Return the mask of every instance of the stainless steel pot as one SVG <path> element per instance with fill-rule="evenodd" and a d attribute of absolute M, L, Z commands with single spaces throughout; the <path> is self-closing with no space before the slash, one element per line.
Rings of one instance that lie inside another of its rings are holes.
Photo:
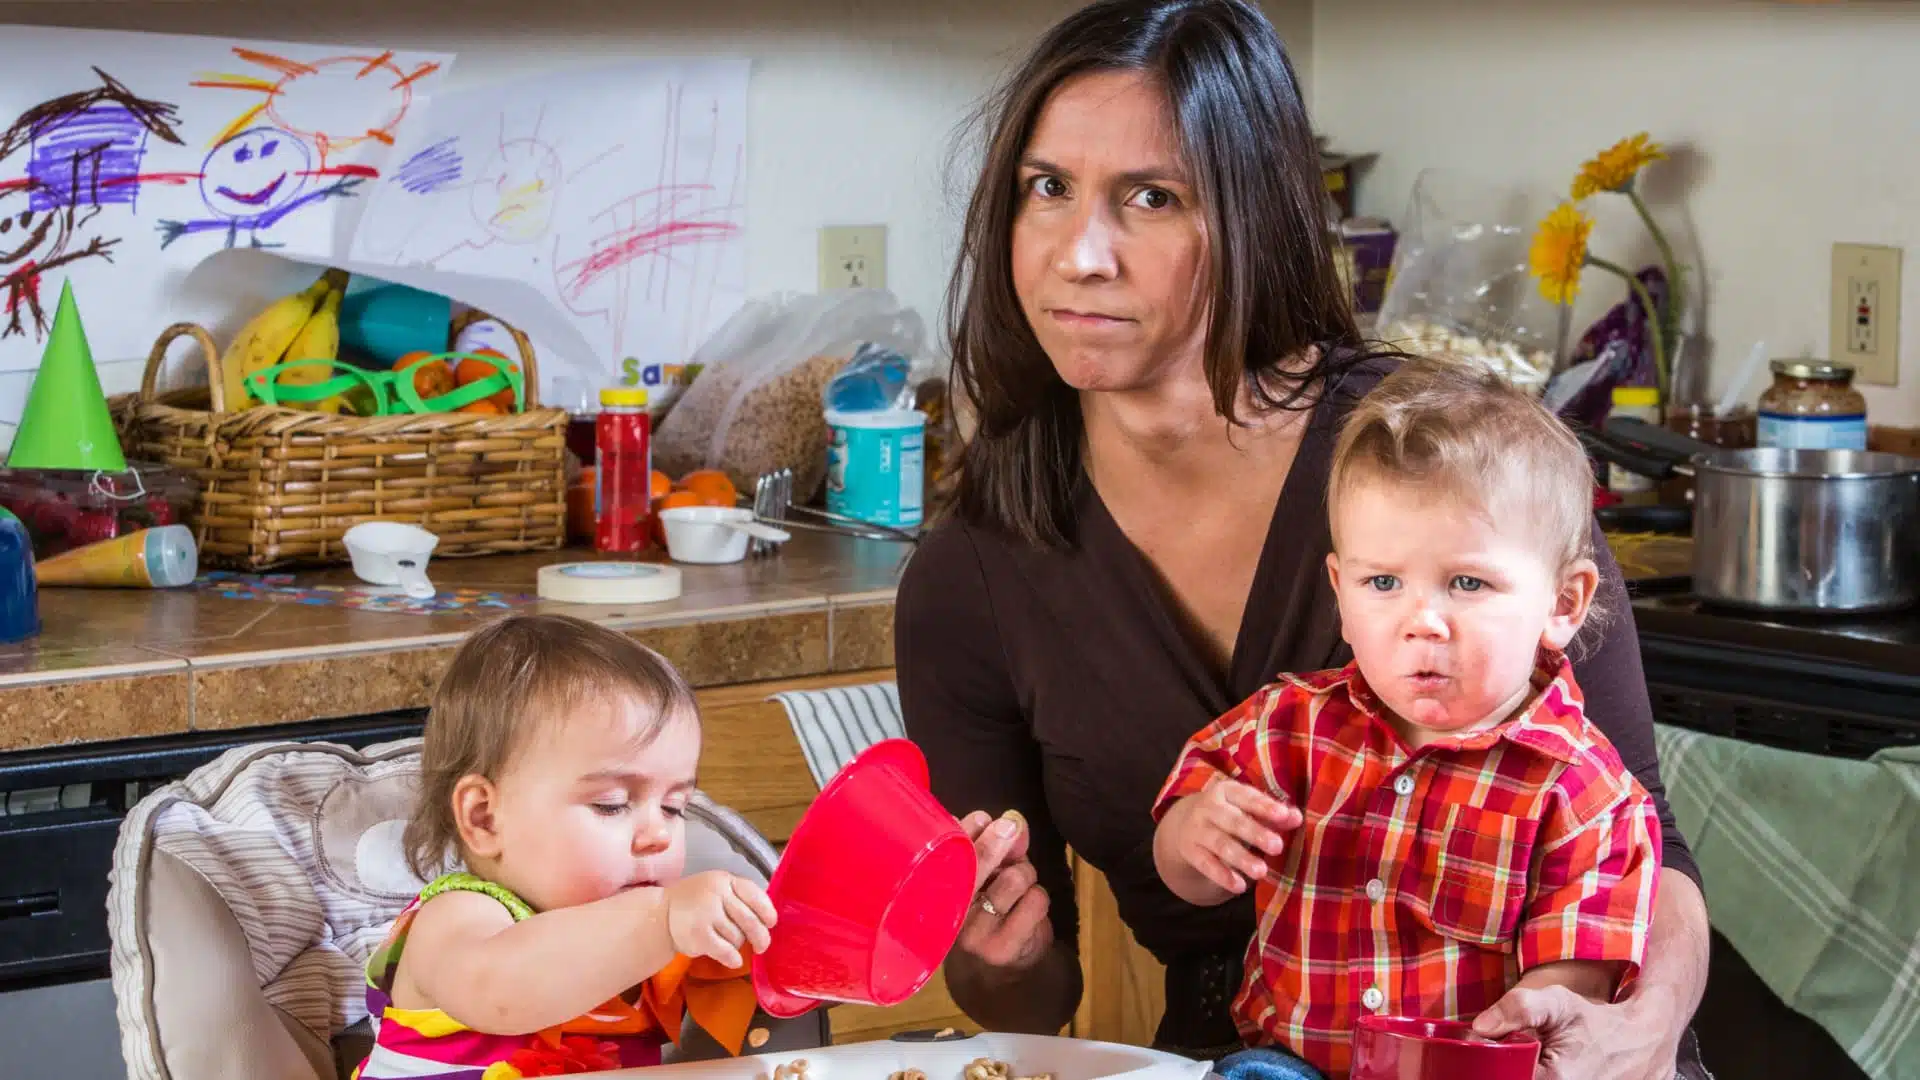
<path fill-rule="evenodd" d="M 1584 432 L 1583 441 L 1609 462 L 1658 480 L 1676 474 L 1694 478 L 1692 592 L 1708 601 L 1775 612 L 1871 612 L 1905 608 L 1920 601 L 1920 460 L 1893 454 L 1843 450 L 1719 449 L 1629 417 L 1608 420 L 1604 434 Z"/>

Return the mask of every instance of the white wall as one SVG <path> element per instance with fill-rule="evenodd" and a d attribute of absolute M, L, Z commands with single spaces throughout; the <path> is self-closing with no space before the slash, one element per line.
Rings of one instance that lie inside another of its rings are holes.
<path fill-rule="evenodd" d="M 1679 161 L 1657 165 L 1648 178 L 1656 216 L 1705 267 L 1707 329 L 1716 389 L 1759 338 L 1773 355 L 1827 355 L 1830 249 L 1837 240 L 1904 247 L 1901 385 L 1866 388 L 1872 421 L 1920 424 L 1920 137 L 1920 5 L 1907 0 L 1802 5 L 1760 0 L 1317 0 L 1312 23 L 1315 120 L 1343 147 L 1383 152 L 1361 191 L 1364 210 L 1400 217 L 1417 170 L 1430 165 L 1467 169 L 1563 192 L 1580 162 L 1615 139 L 1643 130 L 1682 149 Z M 1607 198 L 1594 249 L 1647 263 L 1653 257 L 1623 200 Z M 1617 278 L 1589 270 L 1576 329 L 1625 294 Z"/>
<path fill-rule="evenodd" d="M 821 225 L 883 223 L 889 227 L 888 285 L 934 323 L 951 266 L 958 219 L 969 181 L 964 166 L 952 171 L 957 124 L 1047 25 L 1079 6 L 1078 0 L 684 0 L 335 0 L 299 5 L 284 0 L 152 0 L 128 3 L 68 0 L 42 3 L 0 3 L 0 23 L 43 24 L 458 51 L 454 85 L 520 72 L 645 55 L 746 54 L 755 60 L 749 100 L 747 227 L 749 293 L 817 287 L 817 231 Z M 1275 0 L 1269 5 L 1284 35 L 1303 43 L 1311 15 L 1310 0 Z M 1308 50 L 1301 44 L 1298 58 L 1305 81 Z"/>

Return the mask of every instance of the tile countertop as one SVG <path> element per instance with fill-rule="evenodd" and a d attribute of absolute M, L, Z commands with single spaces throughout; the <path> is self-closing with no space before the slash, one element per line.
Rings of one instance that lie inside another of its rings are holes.
<path fill-rule="evenodd" d="M 415 615 L 222 597 L 209 591 L 55 588 L 41 591 L 42 634 L 34 640 L 0 648 L 0 751 L 204 730 L 234 729 L 424 706 L 440 672 L 466 632 L 501 613 L 497 608 Z M 908 549 L 901 545 L 801 532 L 777 557 L 718 567 L 683 566 L 683 595 L 674 601 L 638 606 L 538 603 L 515 610 L 571 613 L 630 633 L 674 662 L 697 687 L 890 667 L 892 663 L 892 600 Z M 571 549 L 538 555 L 434 560 L 428 568 L 434 583 L 532 595 L 539 566 L 597 558 L 594 552 Z M 298 584 L 352 584 L 352 573 L 344 568 L 293 570 Z"/>

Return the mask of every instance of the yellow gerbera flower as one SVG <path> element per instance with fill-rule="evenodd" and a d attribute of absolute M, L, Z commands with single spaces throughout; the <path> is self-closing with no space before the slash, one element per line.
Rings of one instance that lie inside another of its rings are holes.
<path fill-rule="evenodd" d="M 1583 164 L 1572 185 L 1571 194 L 1576 202 L 1596 193 L 1624 190 L 1633 182 L 1642 168 L 1654 161 L 1665 159 L 1663 147 L 1650 141 L 1648 133 L 1642 132 L 1617 143 Z"/>
<path fill-rule="evenodd" d="M 1587 261 L 1587 249 L 1593 221 L 1571 203 L 1562 203 L 1541 221 L 1530 248 L 1529 259 L 1531 273 L 1539 278 L 1541 294 L 1554 304 L 1571 305 L 1578 293 L 1581 272 Z"/>

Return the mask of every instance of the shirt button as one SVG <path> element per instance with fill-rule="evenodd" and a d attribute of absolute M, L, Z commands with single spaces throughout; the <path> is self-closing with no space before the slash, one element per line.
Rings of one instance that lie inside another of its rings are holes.
<path fill-rule="evenodd" d="M 1396 794 L 1404 797 L 1412 794 L 1415 786 L 1414 780 L 1410 775 L 1402 773 L 1394 782 L 1393 788 Z"/>
<path fill-rule="evenodd" d="M 1384 1005 L 1384 993 L 1377 987 L 1367 987 L 1362 995 L 1362 1005 L 1370 1011 L 1377 1011 Z"/>
<path fill-rule="evenodd" d="M 1365 894 L 1370 901 L 1377 903 L 1383 899 L 1386 892 L 1384 882 L 1377 878 L 1368 881 L 1365 886 Z"/>

